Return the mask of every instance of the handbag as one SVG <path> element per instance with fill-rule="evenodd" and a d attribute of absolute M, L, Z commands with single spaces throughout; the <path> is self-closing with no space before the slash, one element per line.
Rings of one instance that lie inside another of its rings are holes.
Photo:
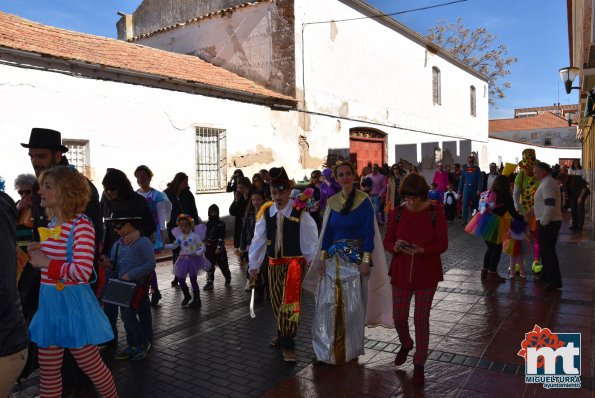
<path fill-rule="evenodd" d="M 106 283 L 103 289 L 101 298 L 102 302 L 124 307 L 130 307 L 137 285 L 136 283 L 124 281 L 116 278 L 109 278 Z M 116 249 L 115 257 L 113 263 L 117 268 L 118 261 L 117 263 L 120 248 L 119 243 L 115 243 L 119 246 Z"/>
<path fill-rule="evenodd" d="M 136 283 L 121 280 L 112 278 L 108 280 L 103 293 L 102 302 L 117 305 L 123 307 L 130 307 L 137 285 Z"/>

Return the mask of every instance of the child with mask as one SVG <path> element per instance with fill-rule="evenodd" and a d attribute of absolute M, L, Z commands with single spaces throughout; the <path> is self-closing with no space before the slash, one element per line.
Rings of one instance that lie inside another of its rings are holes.
<path fill-rule="evenodd" d="M 219 208 L 216 204 L 212 204 L 208 210 L 208 218 L 206 234 L 206 250 L 205 255 L 207 259 L 212 265 L 207 274 L 207 282 L 203 289 L 205 291 L 213 290 L 215 273 L 215 265 L 218 265 L 225 279 L 225 285 L 228 286 L 231 284 L 231 277 L 224 240 L 225 240 L 225 223 L 219 217 Z"/>

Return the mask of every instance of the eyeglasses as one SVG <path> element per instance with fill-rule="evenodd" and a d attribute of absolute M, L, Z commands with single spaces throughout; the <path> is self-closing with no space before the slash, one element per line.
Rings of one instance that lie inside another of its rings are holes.
<path fill-rule="evenodd" d="M 318 179 L 321 177 L 319 176 L 313 176 L 315 175 L 311 176 L 311 179 Z"/>
<path fill-rule="evenodd" d="M 111 191 L 109 192 L 116 191 L 119 189 L 117 187 L 112 186 L 110 187 L 105 187 L 104 190 L 107 191 Z"/>
<path fill-rule="evenodd" d="M 29 195 L 33 194 L 32 193 L 32 190 L 30 189 L 26 190 L 19 190 L 17 191 L 20 196 Z"/>
<path fill-rule="evenodd" d="M 114 223 L 114 229 L 118 230 L 124 227 L 125 224 L 123 223 Z"/>

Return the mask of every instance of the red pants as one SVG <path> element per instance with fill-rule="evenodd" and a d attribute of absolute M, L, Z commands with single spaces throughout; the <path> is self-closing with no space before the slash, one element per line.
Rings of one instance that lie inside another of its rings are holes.
<path fill-rule="evenodd" d="M 407 348 L 413 348 L 413 341 L 410 335 L 408 323 L 411 298 L 415 293 L 415 310 L 414 314 L 415 336 L 416 340 L 415 342 L 416 350 L 413 360 L 414 365 L 424 365 L 428 355 L 429 335 L 429 321 L 430 311 L 436 287 L 423 288 L 417 289 L 406 289 L 393 287 L 393 316 L 396 330 L 398 334 L 401 345 Z"/>

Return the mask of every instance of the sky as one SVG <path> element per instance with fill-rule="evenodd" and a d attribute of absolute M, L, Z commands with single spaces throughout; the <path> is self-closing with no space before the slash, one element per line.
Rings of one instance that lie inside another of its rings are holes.
<path fill-rule="evenodd" d="M 578 103 L 578 91 L 574 90 L 570 96 L 566 94 L 558 72 L 560 68 L 569 65 L 568 37 L 565 0 L 468 0 L 463 2 L 433 9 L 416 11 L 394 16 L 394 18 L 425 36 L 429 27 L 434 26 L 443 20 L 447 23 L 454 22 L 460 17 L 465 25 L 473 29 L 483 26 L 496 36 L 495 43 L 508 46 L 508 56 L 516 56 L 519 61 L 510 68 L 511 73 L 507 78 L 512 87 L 505 92 L 506 97 L 490 107 L 490 119 L 513 117 L 513 109 L 518 108 L 552 105 L 556 103 L 567 104 Z M 0 0 L 0 11 L 15 14 L 28 19 L 49 25 L 107 37 L 116 37 L 115 25 L 119 18 L 117 12 L 132 13 L 143 0 Z M 453 0 L 366 0 L 373 6 L 386 13 L 398 12 L 446 3 Z"/>

